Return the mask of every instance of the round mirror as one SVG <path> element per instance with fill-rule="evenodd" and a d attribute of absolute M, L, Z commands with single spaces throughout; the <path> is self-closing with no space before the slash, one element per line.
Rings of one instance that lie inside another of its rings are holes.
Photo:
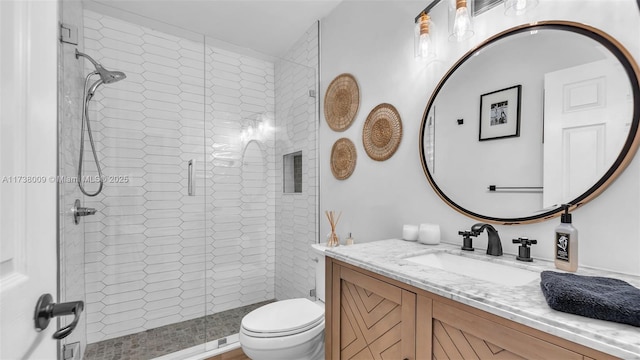
<path fill-rule="evenodd" d="M 436 87 L 426 107 L 420 131 L 420 153 L 424 171 L 431 186 L 445 202 L 461 213 L 482 221 L 507 224 L 536 222 L 560 215 L 563 203 L 578 207 L 600 194 L 626 167 L 637 150 L 640 109 L 639 69 L 633 58 L 616 40 L 599 30 L 582 24 L 562 21 L 548 21 L 513 28 L 494 36 L 463 56 L 447 73 Z"/>

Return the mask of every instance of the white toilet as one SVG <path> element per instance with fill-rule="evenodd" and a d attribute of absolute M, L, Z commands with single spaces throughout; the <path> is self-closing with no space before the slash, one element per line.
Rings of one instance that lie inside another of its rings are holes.
<path fill-rule="evenodd" d="M 319 244 L 312 244 L 314 251 L 317 255 L 316 272 L 316 293 L 318 301 L 314 302 L 304 298 L 289 299 L 268 304 L 252 311 L 242 319 L 239 337 L 240 344 L 245 354 L 252 359 L 257 360 L 315 360 L 324 359 L 324 336 L 325 322 L 324 318 L 325 310 L 324 306 L 325 294 L 325 267 L 324 246 Z"/>

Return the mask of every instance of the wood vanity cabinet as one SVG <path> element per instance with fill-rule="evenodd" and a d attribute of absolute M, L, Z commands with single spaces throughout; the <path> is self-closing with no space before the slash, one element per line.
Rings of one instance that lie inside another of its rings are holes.
<path fill-rule="evenodd" d="M 331 258 L 326 257 L 326 306 L 325 341 L 326 359 L 389 359 L 393 360 L 456 359 L 616 359 L 609 355 L 451 300 Z"/>

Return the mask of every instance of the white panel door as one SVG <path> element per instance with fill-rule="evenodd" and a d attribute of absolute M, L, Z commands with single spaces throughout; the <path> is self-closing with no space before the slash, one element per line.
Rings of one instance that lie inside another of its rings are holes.
<path fill-rule="evenodd" d="M 570 201 L 583 193 L 600 179 L 615 160 L 620 151 L 628 133 L 632 114 L 632 110 L 629 84 L 623 68 L 616 62 L 609 60 L 602 60 L 545 74 L 544 85 L 545 91 L 544 130 L 543 209 Z"/>
<path fill-rule="evenodd" d="M 1 0 L 0 5 L 0 231 L 0 359 L 57 359 L 56 342 L 51 337 L 57 326 L 57 320 L 53 319 L 45 331 L 37 332 L 34 325 L 34 311 L 37 300 L 44 293 L 52 294 L 55 302 L 57 297 L 56 210 L 56 182 L 49 178 L 56 175 L 57 147 L 56 83 L 57 63 L 57 1 L 11 1 Z"/>

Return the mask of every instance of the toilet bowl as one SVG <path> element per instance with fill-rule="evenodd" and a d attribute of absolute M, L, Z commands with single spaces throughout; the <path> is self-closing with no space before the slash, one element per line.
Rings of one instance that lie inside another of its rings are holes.
<path fill-rule="evenodd" d="M 245 354 L 255 360 L 318 360 L 324 358 L 324 304 L 312 302 L 304 297 L 274 302 L 261 307 L 247 314 L 242 321 L 239 336 L 241 346 Z"/>
<path fill-rule="evenodd" d="M 239 341 L 243 351 L 250 358 L 256 360 L 319 360 L 324 359 L 324 331 L 325 327 L 324 288 L 325 263 L 324 254 L 325 247 L 319 244 L 312 244 L 314 251 L 318 256 L 316 260 L 316 293 L 319 301 L 314 302 L 304 298 L 297 298 L 279 301 L 268 304 L 252 311 L 242 319 L 239 335 Z"/>

